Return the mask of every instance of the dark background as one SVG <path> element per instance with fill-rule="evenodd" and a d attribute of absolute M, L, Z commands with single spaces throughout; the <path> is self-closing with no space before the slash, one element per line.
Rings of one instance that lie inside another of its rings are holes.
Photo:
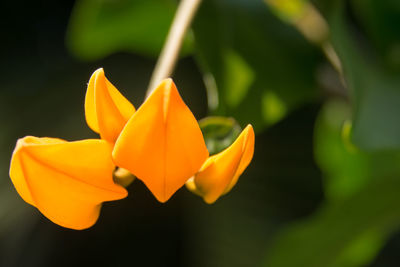
<path fill-rule="evenodd" d="M 298 108 L 285 119 L 256 136 L 256 147 L 253 161 L 231 193 L 223 197 L 213 205 L 204 204 L 201 199 L 182 188 L 165 204 L 158 203 L 144 185 L 138 180 L 128 187 L 129 195 L 125 200 L 105 203 L 98 221 L 92 228 L 80 232 L 62 228 L 49 221 L 34 208 L 25 203 L 17 194 L 8 176 L 9 160 L 17 139 L 26 135 L 57 137 L 69 140 L 96 138 L 85 123 L 83 105 L 87 82 L 92 72 L 100 67 L 104 68 L 107 76 L 116 86 L 138 108 L 142 102 L 156 59 L 127 53 L 117 53 L 98 61 L 86 62 L 78 60 L 69 53 L 65 46 L 65 32 L 74 1 L 8 1 L 3 3 L 1 21 L 2 28 L 0 74 L 0 266 L 249 266 L 259 266 L 268 253 L 270 245 L 281 228 L 314 213 L 325 199 L 322 187 L 322 175 L 314 160 L 313 147 L 314 124 L 324 98 Z M 193 58 L 189 56 L 180 60 L 174 75 L 174 79 L 185 101 L 199 120 L 207 115 L 207 100 L 201 74 Z M 375 260 L 369 266 L 398 266 L 400 259 L 400 235 L 391 237 Z"/>

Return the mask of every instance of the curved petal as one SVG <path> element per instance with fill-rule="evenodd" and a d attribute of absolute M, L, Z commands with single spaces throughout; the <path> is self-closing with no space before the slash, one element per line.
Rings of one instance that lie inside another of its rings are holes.
<path fill-rule="evenodd" d="M 199 171 L 194 177 L 193 181 L 185 186 L 191 191 L 202 196 L 205 201 L 210 204 L 216 201 L 220 196 L 229 192 L 236 183 L 239 177 L 250 163 L 254 153 L 254 144 L 255 140 L 254 133 L 252 126 L 248 125 L 242 132 L 232 145 L 221 152 L 208 158 Z"/>
<path fill-rule="evenodd" d="M 104 140 L 86 140 L 71 142 L 53 138 L 40 138 L 28 136 L 18 140 L 17 145 L 13 153 L 10 169 L 10 177 L 17 191 L 24 200 L 37 208 L 50 220 L 64 227 L 75 229 L 84 229 L 93 225 L 98 218 L 102 202 L 120 199 L 127 196 L 127 191 L 121 186 L 114 184 L 112 175 L 114 168 L 111 157 L 111 146 Z"/>
<path fill-rule="evenodd" d="M 101 68 L 94 72 L 89 81 L 85 99 L 85 115 L 87 123 L 92 130 L 100 134 L 101 138 L 110 142 L 114 143 L 126 123 L 135 111 L 134 106 L 105 78 L 104 70 Z"/>
<path fill-rule="evenodd" d="M 114 162 L 119 166 L 128 170 L 145 183 L 150 190 L 160 202 L 165 202 L 199 169 L 208 156 L 208 152 L 200 129 L 195 118 L 180 96 L 172 79 L 166 79 L 158 86 L 144 103 L 130 119 L 121 133 L 114 146 L 113 155 Z"/>

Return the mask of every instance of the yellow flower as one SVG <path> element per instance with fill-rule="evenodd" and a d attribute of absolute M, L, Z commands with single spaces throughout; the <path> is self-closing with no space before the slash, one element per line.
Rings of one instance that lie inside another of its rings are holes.
<path fill-rule="evenodd" d="M 146 184 L 149 189 L 160 202 L 165 202 L 180 188 L 184 185 L 187 180 L 197 172 L 209 155 L 199 126 L 195 118 L 180 96 L 175 85 L 171 79 L 166 79 L 159 85 L 130 119 L 117 140 L 113 152 L 113 159 L 117 166 L 127 169 Z"/>
<path fill-rule="evenodd" d="M 111 146 L 104 140 L 86 140 L 70 142 L 54 138 L 40 138 L 28 136 L 18 140 L 13 154 L 10 169 L 10 177 L 17 191 L 26 202 L 38 208 L 42 214 L 55 223 L 67 228 L 78 229 L 84 229 L 93 225 L 98 219 L 102 202 L 120 199 L 127 197 L 127 191 L 121 186 L 114 184 L 112 175 L 114 167 L 111 157 Z"/>
<path fill-rule="evenodd" d="M 242 132 L 232 145 L 221 152 L 208 158 L 197 174 L 186 183 L 186 187 L 191 191 L 203 197 L 204 201 L 210 204 L 216 201 L 220 196 L 229 192 L 237 182 L 239 177 L 249 164 L 252 159 L 254 151 L 254 144 L 255 140 L 254 133 L 252 126 L 248 125 Z"/>
<path fill-rule="evenodd" d="M 89 81 L 85 99 L 85 115 L 87 123 L 92 130 L 100 134 L 101 138 L 111 143 L 114 143 L 126 123 L 135 111 L 134 107 L 107 79 L 102 68 L 100 68 L 93 73 Z"/>

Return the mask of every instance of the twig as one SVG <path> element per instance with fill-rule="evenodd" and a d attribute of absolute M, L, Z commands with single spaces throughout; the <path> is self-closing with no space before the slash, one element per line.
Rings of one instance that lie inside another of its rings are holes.
<path fill-rule="evenodd" d="M 184 37 L 201 2 L 201 0 L 181 0 L 177 10 L 169 32 L 165 43 L 157 62 L 150 81 L 146 94 L 146 98 L 150 95 L 160 81 L 170 76 L 174 69 L 182 44 Z"/>

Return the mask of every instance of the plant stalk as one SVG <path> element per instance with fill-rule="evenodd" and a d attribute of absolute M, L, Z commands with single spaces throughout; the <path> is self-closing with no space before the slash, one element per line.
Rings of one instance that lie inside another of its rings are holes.
<path fill-rule="evenodd" d="M 180 2 L 174 18 L 165 43 L 163 47 L 151 77 L 149 85 L 146 94 L 146 99 L 156 87 L 160 81 L 171 76 L 177 61 L 182 44 L 186 33 L 202 0 L 181 0 Z"/>

